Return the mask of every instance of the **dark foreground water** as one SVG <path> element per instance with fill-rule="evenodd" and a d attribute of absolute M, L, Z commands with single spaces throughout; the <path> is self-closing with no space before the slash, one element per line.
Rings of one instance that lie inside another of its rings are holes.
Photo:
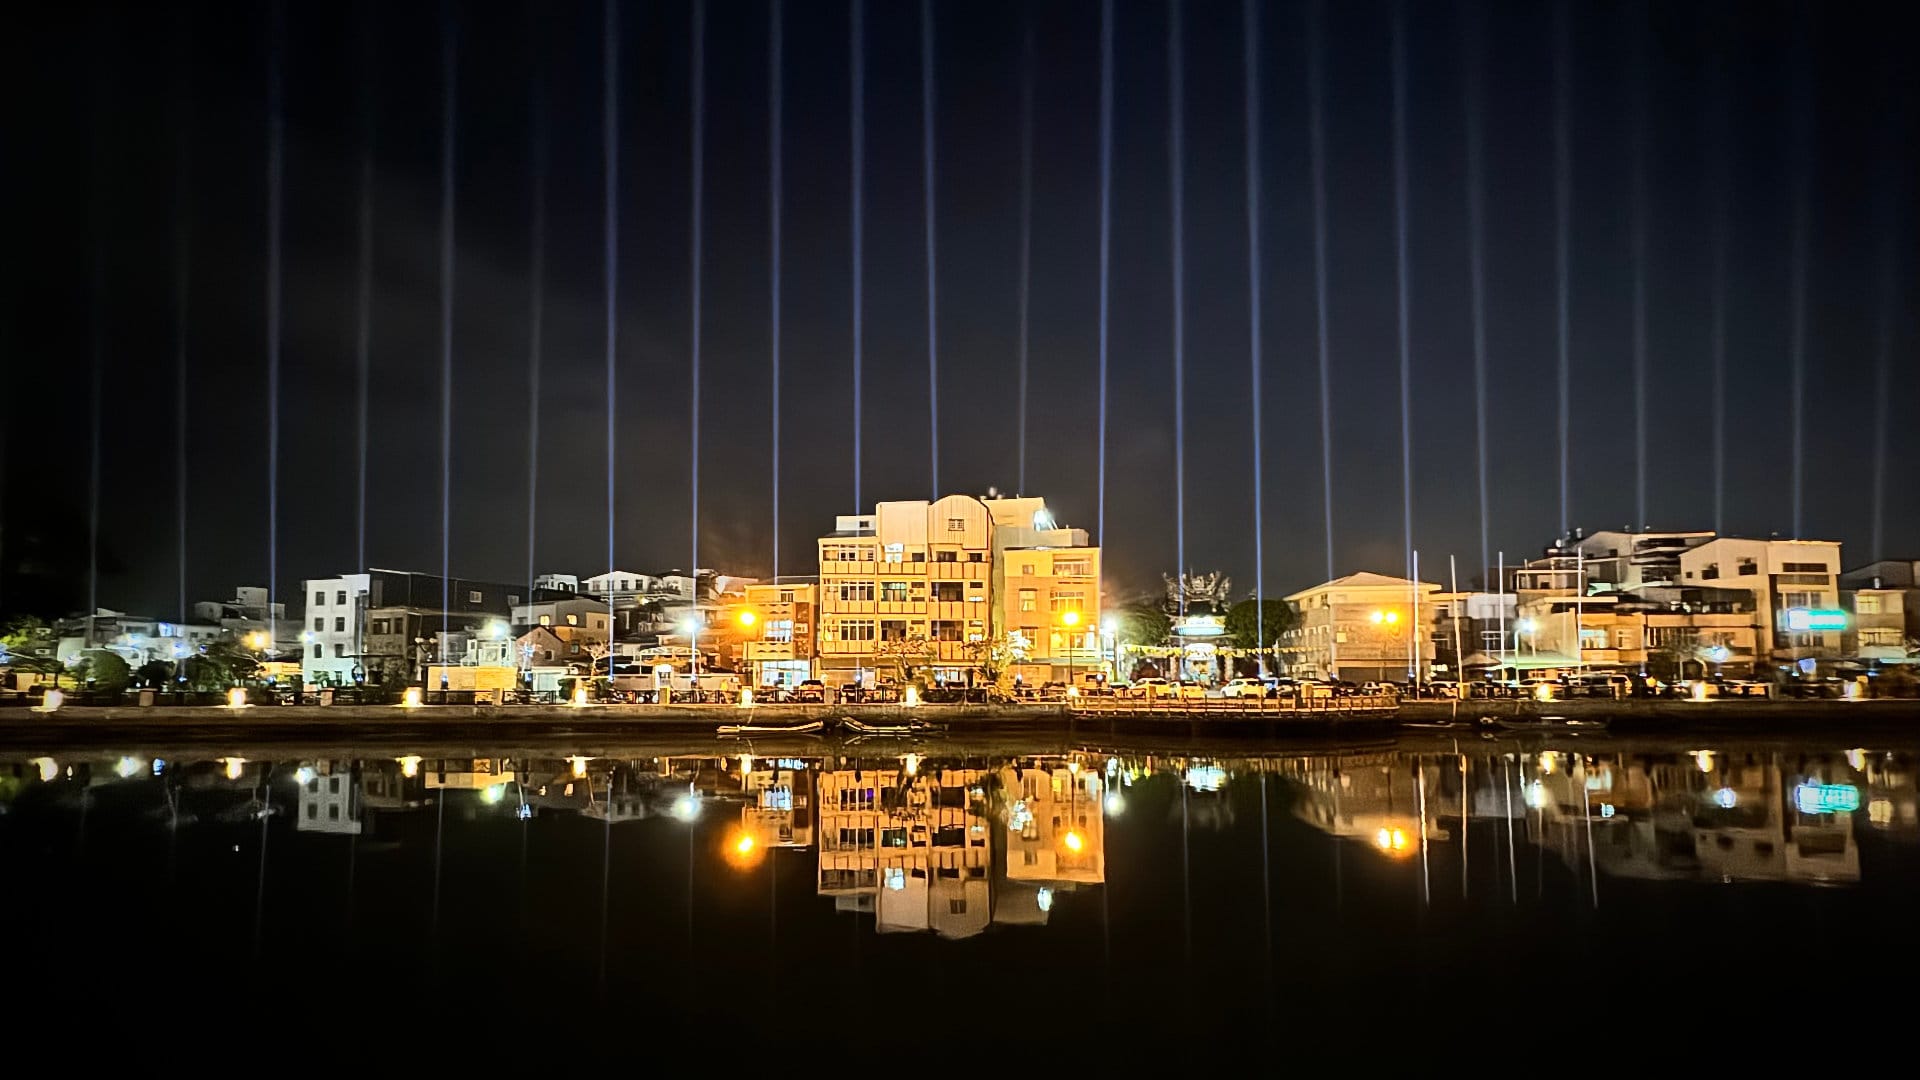
<path fill-rule="evenodd" d="M 915 1044 L 961 1065 L 967 1054 L 1024 1045 L 1086 1050 L 1088 1067 L 1134 1046 L 1181 1048 L 1202 1060 L 1263 1047 L 1353 1058 L 1455 1053 L 1417 1039 L 1475 1029 L 1494 1058 L 1547 1045 L 1615 1054 L 1647 1041 L 1746 1055 L 1786 1039 L 1818 1059 L 1861 1040 L 1856 1025 L 1909 999 L 1920 950 L 1920 809 L 1911 747 L 1647 748 L 1575 739 L 1563 742 L 1433 741 L 1336 754 L 1151 755 L 1114 748 L 1027 754 L 824 744 L 796 757 L 748 757 L 721 743 L 684 756 L 564 756 L 566 750 L 283 757 L 50 751 L 0 755 L 0 928 L 5 932 L 10 1027 L 74 1023 L 112 1033 L 302 1029 L 341 1040 L 431 1033 L 429 1060 L 481 1067 L 531 1033 L 570 1033 L 552 1053 L 785 1047 L 802 1056 L 823 1049 Z"/>

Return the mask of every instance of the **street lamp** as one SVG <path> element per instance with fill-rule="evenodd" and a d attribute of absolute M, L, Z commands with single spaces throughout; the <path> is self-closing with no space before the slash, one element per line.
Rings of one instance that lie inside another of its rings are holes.
<path fill-rule="evenodd" d="M 1074 632 L 1080 621 L 1080 612 L 1076 609 L 1069 609 L 1061 614 L 1061 622 L 1067 629 L 1066 641 L 1069 658 L 1068 696 L 1073 696 L 1078 692 L 1075 683 L 1075 661 Z"/>

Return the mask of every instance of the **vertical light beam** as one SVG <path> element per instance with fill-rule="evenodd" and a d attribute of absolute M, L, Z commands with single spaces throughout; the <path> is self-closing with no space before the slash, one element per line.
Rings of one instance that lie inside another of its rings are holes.
<path fill-rule="evenodd" d="M 1878 262 L 1878 287 L 1874 369 L 1874 407 L 1871 535 L 1871 559 L 1880 560 L 1889 557 L 1884 544 L 1885 508 L 1888 477 L 1888 437 L 1895 327 L 1900 301 L 1899 278 L 1899 241 L 1904 223 L 1900 193 L 1904 191 L 1905 175 L 1899 164 L 1903 146 L 1897 135 L 1901 129 L 1891 115 L 1885 123 L 1879 217 L 1881 243 Z"/>
<path fill-rule="evenodd" d="M 603 277 L 605 293 L 604 327 L 607 567 L 610 575 L 615 568 L 616 525 L 615 448 L 618 264 L 619 108 L 620 60 L 617 0 L 605 0 L 603 10 L 603 99 L 602 103 L 603 165 Z M 612 586 L 610 581 L 607 596 L 610 635 L 617 633 Z M 609 651 L 609 677 L 612 670 L 612 657 Z"/>
<path fill-rule="evenodd" d="M 1710 339 L 1713 500 L 1714 531 L 1718 534 L 1725 534 L 1726 446 L 1726 368 L 1728 245 L 1728 202 L 1730 198 L 1727 123 L 1728 104 L 1724 58 L 1716 54 L 1710 68 L 1708 106 L 1709 143 L 1712 155 L 1708 196 L 1711 226 Z"/>
<path fill-rule="evenodd" d="M 1791 508 L 1792 537 L 1802 538 L 1804 495 L 1804 401 L 1807 343 L 1808 250 L 1810 226 L 1810 196 L 1813 143 L 1811 59 L 1806 55 L 1804 40 L 1796 57 L 1793 84 L 1794 101 L 1789 148 L 1791 186 L 1790 377 L 1790 442 L 1792 461 Z"/>
<path fill-rule="evenodd" d="M 366 554 L 368 521 L 367 508 L 370 420 L 370 360 L 372 280 L 374 148 L 374 116 L 372 27 L 362 26 L 361 143 L 358 184 L 356 329 L 355 338 L 355 387 L 357 442 L 356 475 L 356 571 L 363 571 L 369 566 Z"/>
<path fill-rule="evenodd" d="M 851 310 L 853 477 L 853 507 L 856 514 L 861 510 L 863 341 L 864 165 L 865 124 L 864 119 L 864 0 L 850 0 L 849 50 L 850 204 L 851 240 Z"/>
<path fill-rule="evenodd" d="M 1335 578 L 1332 477 L 1331 382 L 1327 256 L 1327 204 L 1325 182 L 1323 20 L 1325 0 L 1312 0 L 1307 9 L 1308 33 L 1309 154 L 1313 217 L 1313 261 L 1320 428 L 1322 439 L 1322 460 L 1324 541 L 1327 581 Z"/>
<path fill-rule="evenodd" d="M 269 261 L 266 286 L 267 325 L 268 501 L 268 577 L 269 617 L 277 592 L 277 535 L 281 329 L 284 142 L 284 113 L 282 75 L 284 56 L 285 20 L 284 4 L 276 1 L 271 8 L 268 77 L 268 157 L 267 196 Z M 279 644 L 270 640 L 270 648 Z"/>
<path fill-rule="evenodd" d="M 1183 580 L 1188 568 L 1184 554 L 1185 515 L 1184 474 L 1184 101 L 1183 25 L 1180 0 L 1168 0 L 1168 29 L 1167 44 L 1169 96 L 1168 154 L 1172 265 L 1172 320 L 1176 529 L 1176 572 Z M 1180 613 L 1186 612 L 1186 594 L 1183 586 L 1178 597 Z"/>
<path fill-rule="evenodd" d="M 779 580 L 780 530 L 781 369 L 782 306 L 781 291 L 783 208 L 783 36 L 781 0 L 769 0 L 769 62 L 768 85 L 769 147 L 770 358 L 771 362 L 771 477 L 772 577 L 776 584 Z"/>
<path fill-rule="evenodd" d="M 1484 249 L 1485 245 L 1484 112 L 1484 16 L 1479 8 L 1472 8 L 1465 14 L 1467 39 L 1465 77 L 1470 298 L 1472 332 L 1479 515 L 1480 571 L 1491 565 L 1488 423 L 1488 361 L 1486 327 Z"/>
<path fill-rule="evenodd" d="M 450 627 L 451 565 L 450 557 L 453 382 L 452 338 L 453 334 L 455 223 L 455 179 L 457 108 L 457 77 L 456 24 L 449 1 L 442 0 L 443 117 L 441 156 L 440 287 L 440 409 L 442 590 L 442 650 Z M 443 665 L 441 684 L 445 690 L 447 679 Z M 446 656 L 438 656 L 444 666 Z"/>
<path fill-rule="evenodd" d="M 921 25 L 922 124 L 923 182 L 926 263 L 930 457 L 931 499 L 939 499 L 939 437 L 935 183 L 935 140 L 934 17 L 931 0 L 922 0 L 920 13 Z"/>
<path fill-rule="evenodd" d="M 1114 92 L 1113 82 L 1115 13 L 1113 0 L 1102 0 L 1100 51 L 1099 162 L 1100 177 L 1099 200 L 1098 407 L 1097 516 L 1097 543 L 1107 543 L 1104 529 L 1107 473 L 1109 312 L 1110 306 L 1111 170 L 1113 132 Z"/>
<path fill-rule="evenodd" d="M 704 212 L 705 86 L 705 0 L 694 0 L 691 31 L 691 123 L 690 320 L 691 389 L 690 394 L 690 552 L 692 561 L 688 571 L 696 597 L 698 592 L 700 447 Z M 692 644 L 697 658 L 697 636 Z"/>
<path fill-rule="evenodd" d="M 1261 179 L 1259 39 L 1260 26 L 1256 0 L 1242 0 L 1243 63 L 1248 257 L 1249 361 L 1253 480 L 1253 515 L 1255 554 L 1256 643 L 1265 648 L 1263 591 L 1264 577 L 1264 528 L 1262 392 L 1262 303 L 1261 214 L 1260 193 Z M 1258 660 L 1262 673 L 1266 670 L 1264 653 Z"/>
<path fill-rule="evenodd" d="M 1570 466 L 1571 416 L 1570 321 L 1570 234 L 1571 168 L 1570 127 L 1571 33 L 1568 0 L 1559 0 L 1554 9 L 1554 172 L 1556 225 L 1557 347 L 1557 424 L 1559 439 L 1559 533 L 1567 536 L 1571 526 L 1571 470 Z"/>
<path fill-rule="evenodd" d="M 1032 158 L 1034 118 L 1034 91 L 1036 48 L 1031 9 L 1025 15 L 1021 76 L 1020 181 L 1020 236 L 1018 325 L 1017 495 L 1027 491 L 1027 453 L 1029 358 L 1029 325 L 1031 280 Z"/>
<path fill-rule="evenodd" d="M 1403 523 L 1410 581 L 1417 568 L 1413 548 L 1411 449 L 1410 273 L 1408 247 L 1409 219 L 1409 194 L 1406 127 L 1407 59 L 1405 0 L 1396 0 L 1392 19 L 1393 150 L 1396 234 L 1396 260 L 1401 456 L 1403 471 Z"/>
<path fill-rule="evenodd" d="M 1648 280 L 1648 140 L 1649 76 L 1646 52 L 1649 27 L 1644 23 L 1645 9 L 1640 7 L 1641 19 L 1633 24 L 1634 42 L 1632 49 L 1632 110 L 1630 147 L 1632 294 L 1631 322 L 1635 448 L 1635 514 L 1633 528 L 1649 528 L 1648 499 L 1648 337 L 1647 330 Z"/>
<path fill-rule="evenodd" d="M 540 437 L 541 384 L 544 330 L 544 289 L 547 218 L 546 197 L 547 175 L 547 154 L 545 58 L 536 61 L 532 94 L 529 138 L 531 222 L 529 241 L 529 316 L 527 365 L 528 382 L 527 595 L 531 603 L 537 572 L 538 486 Z"/>
<path fill-rule="evenodd" d="M 190 64 L 188 55 L 177 55 L 175 115 L 174 256 L 173 296 L 175 383 L 175 473 L 177 584 L 176 616 L 184 622 L 188 612 L 188 473 L 189 313 L 191 270 L 192 209 Z M 177 27 L 180 37 L 175 46 L 178 54 L 191 53 L 191 16 L 183 13 Z"/>

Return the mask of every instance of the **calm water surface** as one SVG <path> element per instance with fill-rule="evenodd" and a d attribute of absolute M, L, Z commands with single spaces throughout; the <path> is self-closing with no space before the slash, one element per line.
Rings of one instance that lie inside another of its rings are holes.
<path fill-rule="evenodd" d="M 1411 1050 L 1400 1038 L 1505 1022 L 1533 1037 L 1653 1036 L 1720 1022 L 1781 1022 L 1803 1034 L 1904 1001 L 1920 951 L 1920 808 L 1914 747 L 1652 747 L 1574 740 L 1405 743 L 1337 753 L 1158 755 L 1117 746 L 1029 753 L 821 742 L 779 757 L 720 742 L 671 755 L 520 749 L 239 756 L 198 751 L 38 751 L 0 754 L 0 922 L 8 931 L 16 1022 L 80 1018 L 214 1029 L 244 1021 L 337 1034 L 449 1023 L 479 1036 L 617 1023 L 634 1038 L 821 1047 L 900 1043 L 1220 1046 L 1193 1038 L 1374 1054 Z"/>

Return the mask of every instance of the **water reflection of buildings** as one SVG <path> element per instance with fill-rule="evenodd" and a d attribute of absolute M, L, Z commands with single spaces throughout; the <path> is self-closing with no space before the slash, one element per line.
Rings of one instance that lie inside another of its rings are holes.
<path fill-rule="evenodd" d="M 805 762 L 795 759 L 770 759 L 756 763 L 747 758 L 740 779 L 741 790 L 746 799 L 740 813 L 741 832 L 762 849 L 778 847 L 805 848 L 813 844 L 813 771 Z"/>
<path fill-rule="evenodd" d="M 1587 862 L 1606 876 L 1722 882 L 1788 882 L 1806 884 L 1846 884 L 1859 881 L 1860 865 L 1853 818 L 1860 796 L 1845 758 L 1809 757 L 1790 770 L 1778 754 L 1732 754 L 1698 751 L 1693 754 L 1648 758 L 1543 754 L 1534 758 L 1524 794 L 1533 815 L 1527 820 L 1528 837 L 1576 867 Z"/>
<path fill-rule="evenodd" d="M 351 762 L 322 760 L 311 766 L 313 774 L 300 788 L 295 820 L 297 831 L 355 835 L 361 834 L 363 824 L 360 809 L 360 785 L 357 781 L 356 770 Z"/>
<path fill-rule="evenodd" d="M 836 910 L 872 912 L 880 932 L 931 930 L 948 937 L 970 936 L 984 928 L 991 912 L 986 878 L 990 860 L 987 822 L 984 814 L 984 769 L 907 770 L 904 764 L 880 769 L 825 770 L 819 774 L 820 810 L 818 892 L 835 898 Z"/>
<path fill-rule="evenodd" d="M 1391 754 L 1292 759 L 1282 763 L 1281 772 L 1303 789 L 1295 805 L 1295 816 L 1339 838 L 1362 840 L 1390 857 L 1403 857 L 1419 852 L 1423 835 L 1427 843 L 1449 839 L 1449 833 L 1439 826 L 1439 767 L 1428 769 L 1415 759 Z"/>
<path fill-rule="evenodd" d="M 837 911 L 873 914 L 879 932 L 931 931 L 949 939 L 976 935 L 992 924 L 1046 923 L 1056 893 L 1105 882 L 1103 784 L 1099 774 L 1058 759 L 1009 764 L 995 771 L 969 766 L 920 768 L 909 758 L 898 765 L 872 769 L 831 769 L 818 773 L 818 893 L 833 898 Z"/>

